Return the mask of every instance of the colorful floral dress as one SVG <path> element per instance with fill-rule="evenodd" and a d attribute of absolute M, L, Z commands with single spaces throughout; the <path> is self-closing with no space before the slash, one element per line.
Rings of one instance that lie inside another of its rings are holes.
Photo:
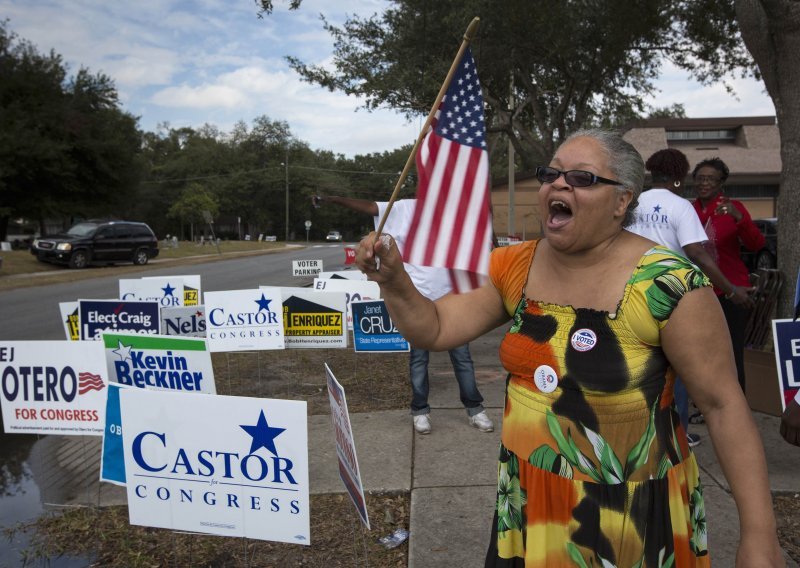
<path fill-rule="evenodd" d="M 645 252 L 629 280 L 615 314 L 588 309 L 542 303 L 526 298 L 523 292 L 537 242 L 530 242 L 496 250 L 492 255 L 490 275 L 514 321 L 500 348 L 500 360 L 509 374 L 498 473 L 498 498 L 486 566 L 642 568 L 709 566 L 703 494 L 694 457 L 690 451 L 673 400 L 674 375 L 660 345 L 660 332 L 684 293 L 710 284 L 707 279 L 690 261 L 660 246 Z"/>

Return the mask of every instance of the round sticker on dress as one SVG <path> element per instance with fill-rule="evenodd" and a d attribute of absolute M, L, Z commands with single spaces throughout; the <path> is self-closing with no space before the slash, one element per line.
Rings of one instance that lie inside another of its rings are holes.
<path fill-rule="evenodd" d="M 534 382 L 540 391 L 546 393 L 554 392 L 558 385 L 558 378 L 554 369 L 547 365 L 541 365 L 534 371 Z"/>
<path fill-rule="evenodd" d="M 583 352 L 590 350 L 596 345 L 597 341 L 596 334 L 591 329 L 583 328 L 574 333 L 571 338 L 571 345 L 576 351 Z"/>

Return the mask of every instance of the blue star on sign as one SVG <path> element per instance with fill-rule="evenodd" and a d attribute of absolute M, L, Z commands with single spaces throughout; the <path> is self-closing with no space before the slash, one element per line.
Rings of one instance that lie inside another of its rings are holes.
<path fill-rule="evenodd" d="M 659 213 L 661 209 L 661 206 L 659 205 L 657 205 L 653 207 L 654 211 L 654 213 Z"/>
<path fill-rule="evenodd" d="M 255 301 L 259 306 L 259 313 L 262 309 L 268 311 L 266 312 L 270 312 L 269 305 L 270 304 L 272 300 L 267 300 L 265 297 L 264 293 L 262 293 L 261 298 Z"/>
<path fill-rule="evenodd" d="M 248 425 L 240 425 L 240 427 L 248 433 L 252 437 L 252 441 L 249 453 L 252 454 L 262 447 L 266 448 L 270 452 L 275 456 L 279 456 L 273 440 L 287 429 L 283 428 L 275 428 L 269 426 L 262 409 L 256 425 L 252 426 Z"/>
<path fill-rule="evenodd" d="M 168 282 L 165 287 L 161 289 L 164 291 L 165 298 L 167 296 L 174 296 L 173 293 L 175 289 L 173 286 L 172 288 Z"/>

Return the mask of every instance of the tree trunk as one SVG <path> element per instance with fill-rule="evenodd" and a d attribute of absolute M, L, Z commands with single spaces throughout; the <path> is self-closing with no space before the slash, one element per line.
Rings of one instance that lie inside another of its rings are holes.
<path fill-rule="evenodd" d="M 778 266 L 786 278 L 779 300 L 777 317 L 782 318 L 791 317 L 800 261 L 800 68 L 797 64 L 797 58 L 800 53 L 800 2 L 793 0 L 735 0 L 737 18 L 745 44 L 759 67 L 767 90 L 775 105 L 781 142 L 782 168 L 778 201 Z"/>

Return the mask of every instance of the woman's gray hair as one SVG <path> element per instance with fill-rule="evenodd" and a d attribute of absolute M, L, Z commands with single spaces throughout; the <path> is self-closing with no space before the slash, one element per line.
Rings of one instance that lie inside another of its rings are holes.
<path fill-rule="evenodd" d="M 638 204 L 638 198 L 642 192 L 645 178 L 644 160 L 635 147 L 623 139 L 621 135 L 615 131 L 599 129 L 582 129 L 573 133 L 565 140 L 564 144 L 576 138 L 585 137 L 596 140 L 608 155 L 608 165 L 615 179 L 623 184 L 617 187 L 617 191 L 631 191 L 632 199 L 627 209 L 622 225 L 626 227 L 633 223 L 635 209 Z"/>

